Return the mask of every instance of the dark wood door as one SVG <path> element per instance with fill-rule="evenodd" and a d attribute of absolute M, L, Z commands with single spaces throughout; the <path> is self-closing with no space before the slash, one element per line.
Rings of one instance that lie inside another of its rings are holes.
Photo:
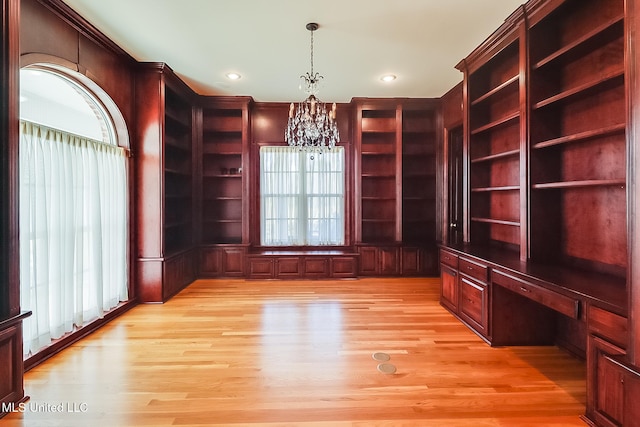
<path fill-rule="evenodd" d="M 450 244 L 457 244 L 461 243 L 463 238 L 462 231 L 462 217 L 463 213 L 462 198 L 462 184 L 463 180 L 462 171 L 463 139 L 463 128 L 460 126 L 451 130 L 448 135 L 448 157 L 447 161 L 448 175 L 447 191 L 448 209 L 448 240 Z"/>

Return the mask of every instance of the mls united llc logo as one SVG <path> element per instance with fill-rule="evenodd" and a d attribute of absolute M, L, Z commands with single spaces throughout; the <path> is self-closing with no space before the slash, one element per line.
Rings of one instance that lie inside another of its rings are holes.
<path fill-rule="evenodd" d="M 1 412 L 6 413 L 21 413 L 30 412 L 37 413 L 35 412 L 47 413 L 86 413 L 88 410 L 88 404 L 84 402 L 62 402 L 53 404 L 51 403 L 24 402 L 20 403 L 10 402 L 2 402 L 0 406 Z"/>

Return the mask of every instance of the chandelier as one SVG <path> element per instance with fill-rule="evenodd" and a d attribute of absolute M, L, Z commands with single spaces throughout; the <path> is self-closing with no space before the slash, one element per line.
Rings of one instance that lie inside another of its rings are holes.
<path fill-rule="evenodd" d="M 289 113 L 288 123 L 285 133 L 285 140 L 289 146 L 296 147 L 303 151 L 320 154 L 334 147 L 339 140 L 339 133 L 336 121 L 336 106 L 334 102 L 330 109 L 316 97 L 319 90 L 319 84 L 323 76 L 314 71 L 313 54 L 313 33 L 320 26 L 316 23 L 308 23 L 305 28 L 311 32 L 310 63 L 310 71 L 300 76 L 301 81 L 300 86 L 308 96 L 305 100 L 298 103 L 297 108 L 291 102 Z"/>

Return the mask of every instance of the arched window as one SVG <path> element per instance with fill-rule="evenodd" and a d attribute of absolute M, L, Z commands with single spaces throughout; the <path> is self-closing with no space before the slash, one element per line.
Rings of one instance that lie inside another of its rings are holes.
<path fill-rule="evenodd" d="M 20 71 L 21 96 L 19 160 L 20 192 L 20 259 L 21 303 L 22 309 L 33 311 L 33 315 L 24 322 L 24 355 L 33 354 L 62 336 L 101 316 L 128 298 L 128 240 L 127 149 L 122 144 L 111 114 L 102 101 L 107 95 L 103 92 L 98 95 L 87 87 L 78 73 L 47 66 L 28 66 Z"/>

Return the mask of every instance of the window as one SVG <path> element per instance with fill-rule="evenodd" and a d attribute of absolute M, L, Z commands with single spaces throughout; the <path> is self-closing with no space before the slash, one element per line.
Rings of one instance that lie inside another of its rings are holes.
<path fill-rule="evenodd" d="M 52 341 L 99 317 L 128 298 L 127 167 L 126 150 L 118 146 L 115 129 L 107 111 L 95 97 L 69 74 L 46 68 L 26 68 L 21 71 L 21 115 L 19 148 L 20 228 L 20 259 L 21 307 L 33 311 L 33 315 L 24 321 L 24 355 L 34 354 Z"/>
<path fill-rule="evenodd" d="M 344 147 L 336 147 L 324 153 L 312 156 L 308 153 L 293 147 L 270 146 L 260 148 L 261 234 L 261 244 L 266 246 L 321 245 L 344 245 Z"/>

